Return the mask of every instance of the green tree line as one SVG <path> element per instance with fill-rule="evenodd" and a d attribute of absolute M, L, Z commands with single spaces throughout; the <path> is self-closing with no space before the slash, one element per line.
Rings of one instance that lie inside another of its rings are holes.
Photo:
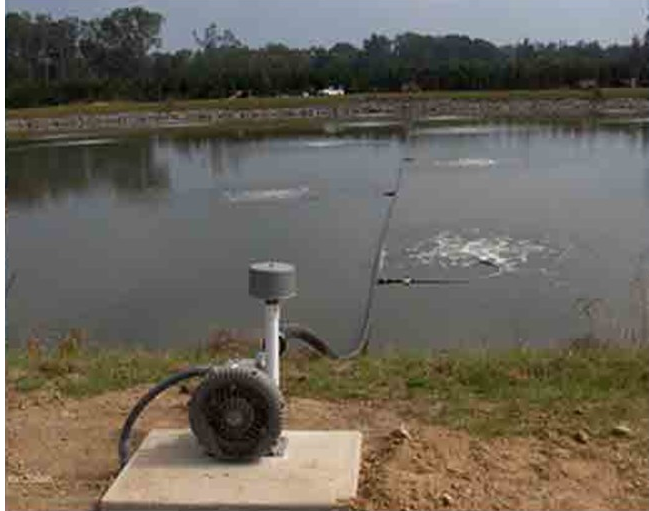
<path fill-rule="evenodd" d="M 85 20 L 74 17 L 55 19 L 48 14 L 6 13 L 6 107 L 20 107 L 86 101 L 125 99 L 143 101 L 229 97 L 235 95 L 267 95 L 313 93 L 327 86 L 339 86 L 350 92 L 434 90 L 534 89 L 584 86 L 587 82 L 602 87 L 628 86 L 634 82 L 643 85 L 648 83 L 649 29 L 642 38 L 636 35 L 627 45 L 616 44 L 604 46 L 597 42 L 557 43 L 534 43 L 526 40 L 514 45 L 497 46 L 488 41 L 460 35 L 434 36 L 409 32 L 390 37 L 374 33 L 358 47 L 343 41 L 329 47 L 292 48 L 272 43 L 260 48 L 250 48 L 229 31 L 214 24 L 194 33 L 195 47 L 172 52 L 160 52 L 163 15 L 139 7 L 116 9 L 106 17 Z"/>

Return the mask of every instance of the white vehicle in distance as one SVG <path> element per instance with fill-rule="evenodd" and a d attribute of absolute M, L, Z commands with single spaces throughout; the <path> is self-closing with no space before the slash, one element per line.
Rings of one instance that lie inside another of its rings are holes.
<path fill-rule="evenodd" d="M 345 90 L 341 87 L 331 87 L 331 86 L 326 88 L 318 91 L 318 95 L 323 96 L 340 96 L 345 95 Z"/>

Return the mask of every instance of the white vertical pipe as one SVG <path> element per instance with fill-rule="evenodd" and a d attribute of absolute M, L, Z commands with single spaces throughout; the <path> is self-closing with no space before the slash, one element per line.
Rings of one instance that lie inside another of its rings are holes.
<path fill-rule="evenodd" d="M 280 356 L 279 335 L 280 307 L 279 302 L 267 301 L 265 308 L 265 330 L 264 334 L 267 358 L 268 373 L 275 383 L 279 386 L 280 380 Z"/>

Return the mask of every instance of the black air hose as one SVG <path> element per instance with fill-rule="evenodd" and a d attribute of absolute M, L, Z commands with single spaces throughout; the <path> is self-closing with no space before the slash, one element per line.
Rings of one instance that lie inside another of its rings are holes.
<path fill-rule="evenodd" d="M 354 358 L 366 352 L 369 342 L 369 337 L 363 338 L 353 350 L 345 354 L 340 354 L 334 351 L 325 340 L 321 339 L 311 330 L 305 327 L 295 324 L 290 324 L 283 327 L 281 333 L 282 337 L 287 340 L 291 339 L 295 339 L 303 342 L 315 351 L 322 355 L 333 359 L 344 360 Z"/>
<path fill-rule="evenodd" d="M 185 380 L 205 375 L 211 366 L 196 366 L 172 375 L 151 388 L 137 403 L 132 409 L 127 418 L 122 428 L 119 440 L 118 449 L 119 460 L 121 469 L 125 466 L 130 457 L 130 447 L 129 447 L 131 431 L 137 419 L 149 403 L 160 394 L 169 388 Z"/>
<path fill-rule="evenodd" d="M 282 327 L 280 335 L 282 339 L 282 355 L 285 350 L 287 341 L 291 339 L 295 339 L 303 342 L 317 352 L 332 359 L 351 359 L 365 353 L 369 344 L 371 311 L 379 273 L 381 269 L 382 252 L 400 187 L 404 170 L 400 167 L 394 192 L 390 196 L 390 202 L 378 239 L 372 264 L 368 293 L 365 305 L 361 327 L 358 335 L 356 347 L 348 353 L 340 354 L 334 351 L 325 340 L 318 337 L 311 329 L 295 324 L 289 324 Z"/>
<path fill-rule="evenodd" d="M 372 307 L 377 283 L 379 283 L 378 276 L 381 270 L 382 253 L 384 248 L 390 223 L 394 212 L 394 208 L 400 192 L 405 168 L 400 164 L 393 190 L 383 194 L 390 199 L 386 214 L 378 238 L 374 253 L 370 275 L 368 291 L 360 331 L 357 338 L 356 347 L 346 354 L 340 354 L 334 351 L 325 340 L 318 337 L 311 329 L 295 324 L 289 324 L 281 328 L 282 354 L 286 348 L 286 342 L 290 339 L 295 339 L 303 342 L 317 352 L 330 358 L 342 360 L 354 358 L 366 352 L 369 345 Z M 404 157 L 403 162 L 410 162 L 415 159 L 409 157 Z M 406 132 L 406 142 L 409 140 L 410 128 Z"/>

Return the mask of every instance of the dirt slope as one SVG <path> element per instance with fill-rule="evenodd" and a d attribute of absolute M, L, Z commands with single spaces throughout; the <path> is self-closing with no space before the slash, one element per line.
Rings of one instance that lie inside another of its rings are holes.
<path fill-rule="evenodd" d="M 294 398 L 289 403 L 289 427 L 305 429 L 354 428 L 364 433 L 364 451 L 358 507 L 374 509 L 649 509 L 649 462 L 645 452 L 633 451 L 631 439 L 620 438 L 601 440 L 590 439 L 583 443 L 549 432 L 546 438 L 502 438 L 490 440 L 479 439 L 462 432 L 418 422 L 408 404 L 396 402 L 328 402 Z M 6 508 L 16 510 L 91 509 L 115 476 L 117 467 L 116 444 L 121 424 L 129 409 L 143 391 L 142 387 L 80 400 L 63 399 L 50 395 L 19 394 L 9 390 L 6 396 Z M 186 427 L 186 395 L 172 391 L 151 406 L 139 424 L 135 440 L 140 441 L 151 427 Z"/>

